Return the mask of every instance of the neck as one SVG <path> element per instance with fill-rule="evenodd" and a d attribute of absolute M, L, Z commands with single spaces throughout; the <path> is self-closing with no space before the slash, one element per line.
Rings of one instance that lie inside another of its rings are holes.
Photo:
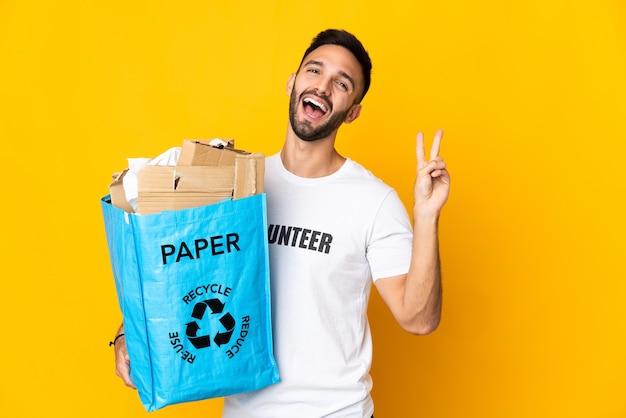
<path fill-rule="evenodd" d="M 334 146 L 336 133 L 328 137 L 314 141 L 305 141 L 296 136 L 289 126 L 286 140 L 281 153 L 281 159 L 285 168 L 294 175 L 306 178 L 313 178 L 324 177 L 334 173 L 341 168 L 346 159 L 337 152 Z"/>

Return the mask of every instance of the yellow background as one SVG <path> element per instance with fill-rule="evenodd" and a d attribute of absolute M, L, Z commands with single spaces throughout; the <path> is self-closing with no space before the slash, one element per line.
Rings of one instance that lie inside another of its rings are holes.
<path fill-rule="evenodd" d="M 168 407 L 148 415 L 133 390 L 126 389 L 114 374 L 113 352 L 107 345 L 121 320 L 109 263 L 99 204 L 113 172 L 126 166 L 126 158 L 153 156 L 187 138 L 233 136 L 239 147 L 269 154 L 280 150 L 287 121 L 285 84 L 312 36 L 325 27 L 342 27 L 359 35 L 373 57 L 373 85 L 359 120 L 343 128 L 337 144 L 341 152 L 364 164 L 398 191 L 409 208 L 414 174 L 414 136 L 421 129 L 429 139 L 439 127 L 446 131 L 442 150 L 453 176 L 453 190 L 441 221 L 441 251 L 444 267 L 445 296 L 443 322 L 434 335 L 417 338 L 401 332 L 374 292 L 370 310 L 375 342 L 374 391 L 377 417 L 625 417 L 626 409 L 626 301 L 624 171 L 626 128 L 626 5 L 622 0 L 332 1 L 300 2 L 106 1 L 45 2 L 0 0 L 0 133 L 3 162 L 0 308 L 2 360 L 0 387 L 0 415 L 4 417 L 80 416 L 85 417 L 219 417 L 221 399 Z"/>

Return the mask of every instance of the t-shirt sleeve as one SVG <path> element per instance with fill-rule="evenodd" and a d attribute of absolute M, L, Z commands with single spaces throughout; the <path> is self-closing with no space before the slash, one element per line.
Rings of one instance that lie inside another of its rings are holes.
<path fill-rule="evenodd" d="M 372 226 L 372 231 L 367 248 L 367 258 L 374 282 L 381 278 L 391 277 L 407 273 L 411 262 L 413 233 L 410 221 L 406 210 L 396 192 L 392 189 L 382 201 Z"/>

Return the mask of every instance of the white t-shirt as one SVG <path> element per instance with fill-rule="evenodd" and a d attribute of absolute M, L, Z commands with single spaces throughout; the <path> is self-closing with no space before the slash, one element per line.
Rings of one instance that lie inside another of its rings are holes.
<path fill-rule="evenodd" d="M 285 169 L 278 154 L 266 159 L 265 188 L 267 196 L 274 346 L 281 382 L 255 392 L 226 397 L 223 418 L 266 417 L 271 418 L 370 417 L 374 411 L 370 393 L 372 382 L 369 373 L 372 357 L 371 335 L 366 315 L 372 280 L 408 273 L 411 258 L 412 238 L 411 225 L 405 209 L 395 191 L 349 158 L 340 170 L 325 178 L 299 178 Z"/>

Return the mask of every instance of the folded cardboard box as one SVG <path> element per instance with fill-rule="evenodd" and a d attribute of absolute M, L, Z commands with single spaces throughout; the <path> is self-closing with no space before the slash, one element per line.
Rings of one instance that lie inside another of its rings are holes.
<path fill-rule="evenodd" d="M 216 203 L 225 199 L 236 199 L 262 193 L 264 189 L 264 155 L 235 149 L 233 140 L 229 140 L 226 146 L 217 147 L 210 144 L 208 140 L 184 140 L 181 149 L 177 164 L 173 166 L 169 165 L 147 165 L 139 170 L 137 177 L 137 186 L 136 213 L 143 214 L 150 214 L 168 210 L 175 210 L 207 205 Z M 110 187 L 111 202 L 115 206 L 131 213 L 135 211 L 125 197 L 123 181 L 128 169 L 115 177 Z"/>

